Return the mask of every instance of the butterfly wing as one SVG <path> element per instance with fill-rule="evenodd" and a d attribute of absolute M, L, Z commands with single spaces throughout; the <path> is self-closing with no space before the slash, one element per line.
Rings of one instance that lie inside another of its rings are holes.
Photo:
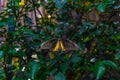
<path fill-rule="evenodd" d="M 49 40 L 48 40 L 44 42 L 41 44 L 41 48 L 39 49 L 44 50 L 48 50 L 52 51 L 56 44 L 58 40 L 59 39 L 54 38 Z"/>
<path fill-rule="evenodd" d="M 61 47 L 59 48 L 64 49 L 62 48 L 66 49 L 62 51 L 78 50 L 79 50 L 79 48 L 77 44 L 72 41 L 68 39 L 62 39 L 61 42 L 62 40 Z M 53 38 L 53 39 L 48 40 L 44 42 L 41 44 L 41 48 L 39 49 L 44 50 L 48 50 L 53 51 L 56 46 L 56 45 L 58 41 L 58 39 L 57 38 Z M 59 45 L 60 45 L 60 44 L 59 43 Z"/>
<path fill-rule="evenodd" d="M 62 42 L 64 47 L 66 51 L 75 50 L 79 50 L 79 46 L 75 43 L 72 41 L 68 39 L 62 39 Z"/>

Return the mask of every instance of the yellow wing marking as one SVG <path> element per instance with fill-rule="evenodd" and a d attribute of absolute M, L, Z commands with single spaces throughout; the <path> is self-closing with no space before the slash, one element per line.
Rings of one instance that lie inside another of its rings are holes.
<path fill-rule="evenodd" d="M 58 41 L 54 49 L 52 50 L 55 51 L 59 51 L 59 49 L 62 49 L 62 51 L 65 51 L 65 49 L 63 45 L 62 41 Z"/>
<path fill-rule="evenodd" d="M 62 43 L 62 41 L 59 42 L 63 52 L 64 50 L 65 52 L 65 49 Z"/>
<path fill-rule="evenodd" d="M 60 46 L 59 41 L 58 40 L 57 43 L 54 49 L 52 50 L 54 51 L 58 51 Z"/>

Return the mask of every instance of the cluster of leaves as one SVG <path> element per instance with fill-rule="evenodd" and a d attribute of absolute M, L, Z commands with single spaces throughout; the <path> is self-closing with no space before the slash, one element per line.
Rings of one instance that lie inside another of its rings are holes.
<path fill-rule="evenodd" d="M 0 57 L 1 61 L 0 65 L 0 79 L 5 80 L 3 79 L 10 80 L 31 80 L 29 79 L 36 80 L 97 80 L 101 79 L 110 80 L 119 80 L 120 70 L 119 64 L 120 56 L 120 31 L 118 26 L 119 22 L 110 18 L 115 17 L 119 10 L 118 0 L 59 0 L 51 0 L 47 1 L 39 0 L 26 0 L 24 6 L 19 6 L 19 0 L 8 0 L 8 4 L 5 8 L 0 14 L 0 36 L 1 40 L 0 47 Z M 79 45 L 80 49 L 79 51 L 75 51 L 63 52 L 61 55 L 61 52 L 51 52 L 46 50 L 41 52 L 39 49 L 41 44 L 45 41 L 55 37 L 59 37 L 59 33 L 64 33 L 65 36 Z M 34 13 L 35 21 L 34 21 L 29 17 L 28 13 Z M 42 13 L 38 8 L 42 6 L 45 12 L 43 16 Z M 105 16 L 102 15 L 107 13 L 107 14 L 111 15 L 104 20 L 103 19 Z M 41 15 L 40 19 L 37 15 Z M 93 15 L 88 14 L 92 12 Z M 49 18 L 48 15 L 52 15 Z M 34 26 L 33 22 L 35 22 Z"/>

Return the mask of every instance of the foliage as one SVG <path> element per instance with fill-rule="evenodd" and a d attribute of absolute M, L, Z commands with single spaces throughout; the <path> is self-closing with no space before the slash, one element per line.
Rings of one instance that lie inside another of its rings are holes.
<path fill-rule="evenodd" d="M 0 68 L 0 80 L 30 80 L 28 79 L 37 80 L 119 80 L 120 70 L 119 64 L 120 56 L 120 36 L 119 21 L 113 18 L 114 16 L 118 15 L 119 5 L 117 0 L 50 0 L 46 1 L 42 0 L 41 1 L 37 0 L 27 0 L 23 1 L 17 0 L 8 0 L 8 3 L 4 10 L 0 12 L 0 37 L 1 41 L 0 46 L 0 57 L 1 61 Z M 79 51 L 75 51 L 61 52 L 52 52 L 45 50 L 40 50 L 40 45 L 45 41 L 51 39 L 55 37 L 59 37 L 60 34 L 68 38 L 73 41 L 79 45 L 80 49 Z M 28 13 L 34 13 L 35 20 L 29 17 Z M 44 16 L 38 7 L 42 7 L 45 12 Z M 22 2 L 22 4 L 19 3 Z"/>

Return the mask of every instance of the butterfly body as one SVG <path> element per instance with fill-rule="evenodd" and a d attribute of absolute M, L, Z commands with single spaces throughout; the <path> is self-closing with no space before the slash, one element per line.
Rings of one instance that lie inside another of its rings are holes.
<path fill-rule="evenodd" d="M 49 40 L 48 40 L 42 43 L 41 46 L 41 50 L 45 50 L 56 51 L 66 51 L 75 50 L 79 50 L 79 49 L 78 45 L 73 42 L 72 41 L 68 39 L 54 38 Z"/>

